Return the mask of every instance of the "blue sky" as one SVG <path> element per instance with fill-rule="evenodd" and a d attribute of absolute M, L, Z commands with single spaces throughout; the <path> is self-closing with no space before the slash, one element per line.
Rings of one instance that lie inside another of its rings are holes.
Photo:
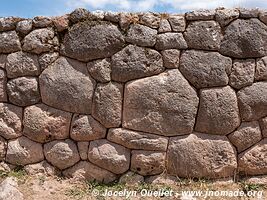
<path fill-rule="evenodd" d="M 0 16 L 10 16 L 31 17 L 40 15 L 49 16 L 61 15 L 65 13 L 68 13 L 78 7 L 83 7 L 88 9 L 92 11 L 94 10 L 115 11 L 147 11 L 166 12 L 179 13 L 184 12 L 189 10 L 198 9 L 214 8 L 222 6 L 230 8 L 235 7 L 244 7 L 253 8 L 257 7 L 267 9 L 267 0 L 0 0 L 1 5 L 0 8 Z"/>

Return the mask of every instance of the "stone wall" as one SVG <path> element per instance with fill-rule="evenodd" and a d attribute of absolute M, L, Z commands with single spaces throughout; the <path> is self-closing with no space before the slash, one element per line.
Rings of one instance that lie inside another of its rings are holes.
<path fill-rule="evenodd" d="M 0 19 L 0 159 L 5 166 L 21 165 L 31 170 L 59 171 L 69 177 L 76 177 L 106 182 L 114 181 L 127 172 L 131 171 L 143 176 L 150 176 L 166 173 L 180 177 L 215 178 L 233 177 L 235 175 L 267 175 L 267 12 L 258 10 L 234 9 L 221 9 L 205 11 L 193 11 L 184 15 L 148 13 L 133 13 L 89 12 L 83 9 L 78 9 L 68 15 L 50 18 L 40 17 L 25 19 L 10 17 Z"/>

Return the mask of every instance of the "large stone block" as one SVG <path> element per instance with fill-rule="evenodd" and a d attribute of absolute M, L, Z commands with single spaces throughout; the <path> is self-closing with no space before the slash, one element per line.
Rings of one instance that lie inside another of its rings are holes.
<path fill-rule="evenodd" d="M 189 84 L 177 69 L 173 69 L 152 77 L 141 79 L 127 83 L 125 87 L 123 117 L 123 127 L 134 130 L 168 136 L 180 135 L 181 134 L 191 133 L 193 129 L 198 105 L 198 97 L 196 92 Z"/>
<path fill-rule="evenodd" d="M 267 80 L 267 56 L 266 56 L 264 57 L 263 57 L 259 59 L 257 59 L 256 64 L 255 76 L 255 80 L 259 81 L 263 81 Z"/>
<path fill-rule="evenodd" d="M 171 137 L 167 153 L 167 172 L 172 175 L 177 175 L 178 177 L 191 178 L 193 177 L 198 178 L 204 177 L 207 178 L 224 178 L 233 176 L 237 165 L 235 148 L 231 145 L 226 136 L 211 135 L 198 133 L 188 135 L 184 136 Z"/>
<path fill-rule="evenodd" d="M 7 148 L 7 144 L 6 140 L 2 137 L 0 135 L 0 161 L 6 160 L 5 159 Z"/>
<path fill-rule="evenodd" d="M 77 61 L 62 57 L 60 57 L 51 65 L 43 71 L 39 78 L 40 89 L 42 100 L 45 103 L 50 106 L 66 111 L 78 113 L 83 113 L 90 114 L 91 112 L 92 101 L 93 93 L 95 85 L 95 81 L 91 78 L 88 72 L 85 64 Z"/>
<path fill-rule="evenodd" d="M 0 53 L 10 53 L 15 52 L 21 50 L 21 46 L 19 38 L 15 31 L 7 31 L 9 32 L 4 32 L 0 33 Z"/>
<path fill-rule="evenodd" d="M 90 74 L 94 79 L 100 82 L 104 82 L 102 83 L 109 82 L 111 79 L 111 64 L 110 59 L 100 59 L 90 62 L 87 63 L 87 67 Z"/>
<path fill-rule="evenodd" d="M 7 94 L 6 90 L 7 78 L 5 70 L 4 70 L 0 68 L 0 102 L 6 102 L 7 100 Z"/>
<path fill-rule="evenodd" d="M 188 46 L 184 38 L 182 33 L 162 33 L 164 34 L 159 34 L 157 35 L 157 39 L 155 47 L 158 50 L 175 49 L 186 49 Z"/>

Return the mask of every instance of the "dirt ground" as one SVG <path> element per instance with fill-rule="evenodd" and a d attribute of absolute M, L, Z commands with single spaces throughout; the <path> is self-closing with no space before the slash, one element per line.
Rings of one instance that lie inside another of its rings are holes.
<path fill-rule="evenodd" d="M 50 177 L 43 175 L 35 175 L 31 176 L 27 175 L 22 171 L 5 174 L 0 176 L 0 183 L 6 176 L 12 176 L 17 178 L 19 187 L 18 189 L 23 193 L 25 200 L 90 200 L 97 199 L 95 200 L 114 199 L 142 199 L 146 200 L 163 199 L 170 199 L 193 200 L 210 199 L 223 200 L 227 199 L 236 200 L 253 200 L 251 199 L 263 200 L 267 199 L 267 186 L 266 182 L 267 178 L 251 181 L 240 181 L 236 183 L 232 181 L 220 181 L 214 182 L 206 180 L 181 180 L 171 183 L 167 181 L 156 184 L 144 184 L 128 185 L 117 183 L 107 185 L 103 184 L 91 183 L 84 181 L 77 181 L 56 176 Z M 189 195 L 188 191 L 194 192 L 195 196 Z M 245 196 L 236 196 L 242 194 Z M 250 197 L 248 196 L 254 194 L 255 195 Z"/>

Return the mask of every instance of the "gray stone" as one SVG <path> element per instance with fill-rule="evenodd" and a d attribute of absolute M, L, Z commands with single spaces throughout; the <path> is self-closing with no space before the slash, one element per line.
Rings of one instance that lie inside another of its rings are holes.
<path fill-rule="evenodd" d="M 130 150 L 122 146 L 108 141 L 104 139 L 100 139 L 102 140 L 97 140 L 91 141 L 89 146 L 88 157 L 89 161 L 97 165 L 98 166 L 110 171 L 113 173 L 117 174 L 121 174 L 125 172 L 129 169 L 130 161 Z"/>
<path fill-rule="evenodd" d="M 55 27 L 58 32 L 61 32 L 67 29 L 68 29 L 69 25 L 69 16 L 67 15 L 62 15 L 64 16 L 53 17 L 52 20 Z"/>
<path fill-rule="evenodd" d="M 53 22 L 50 17 L 42 16 L 36 16 L 35 18 L 34 16 L 33 22 L 33 26 L 39 28 L 45 28 L 51 26 L 52 26 Z"/>
<path fill-rule="evenodd" d="M 22 108 L 15 106 L 11 104 L 5 103 L 0 103 L 0 136 L 4 137 L 6 139 L 11 139 L 16 138 L 22 135 L 22 118 L 23 112 Z"/>
<path fill-rule="evenodd" d="M 79 154 L 82 160 L 87 160 L 88 158 L 88 152 L 89 146 L 89 142 L 79 142 L 77 143 Z"/>
<path fill-rule="evenodd" d="M 214 19 L 215 14 L 215 10 L 199 9 L 201 10 L 190 11 L 192 12 L 187 12 L 185 16 L 187 20 L 210 20 Z"/>
<path fill-rule="evenodd" d="M 131 186 L 139 185 L 143 183 L 144 183 L 144 177 L 131 171 L 128 172 L 120 177 L 119 182 L 119 183 L 124 184 Z"/>
<path fill-rule="evenodd" d="M 157 30 L 155 30 L 146 26 L 138 24 L 132 24 L 130 27 L 130 28 L 127 33 L 127 35 L 125 39 L 128 42 L 139 46 L 143 46 L 152 47 L 154 46 L 156 42 Z"/>
<path fill-rule="evenodd" d="M 260 120 L 260 125 L 263 137 L 266 137 L 267 139 L 267 117 L 263 118 Z"/>
<path fill-rule="evenodd" d="M 259 19 L 265 24 L 267 24 L 267 10 L 260 10 L 259 15 Z"/>
<path fill-rule="evenodd" d="M 254 80 L 255 66 L 255 60 L 251 59 L 247 59 L 245 60 L 234 60 L 230 76 L 229 77 L 229 85 L 236 89 L 240 89 L 247 86 L 252 85 Z"/>
<path fill-rule="evenodd" d="M 84 115 L 74 114 L 72 121 L 70 133 L 70 136 L 73 140 L 78 141 L 89 141 L 104 138 L 106 135 L 106 128 L 92 117 L 89 115 Z"/>
<path fill-rule="evenodd" d="M 41 98 L 40 95 L 39 91 L 37 78 L 31 77 L 18 77 L 20 78 L 13 79 L 7 82 L 7 92 L 9 99 L 10 102 L 16 105 L 21 106 L 27 106 L 35 104 L 39 102 Z"/>
<path fill-rule="evenodd" d="M 219 86 L 223 86 L 227 85 L 229 80 L 228 75 L 230 71 L 232 66 L 232 59 L 221 55 L 217 52 L 207 52 L 201 51 L 189 50 L 184 52 L 181 56 L 180 61 L 180 70 L 181 72 L 189 82 L 197 88 L 212 87 Z"/>
<path fill-rule="evenodd" d="M 180 51 L 176 49 L 169 49 L 161 51 L 161 54 L 163 59 L 163 63 L 164 67 L 169 68 L 178 68 L 179 66 L 180 55 Z"/>
<path fill-rule="evenodd" d="M 158 33 L 162 33 L 171 32 L 172 30 L 171 26 L 168 20 L 166 19 L 161 19 L 159 26 Z"/>
<path fill-rule="evenodd" d="M 260 141 L 262 137 L 260 127 L 258 121 L 255 121 L 251 122 L 243 122 L 238 129 L 229 135 L 228 137 L 232 144 L 236 146 L 238 152 L 241 152 L 255 144 Z"/>
<path fill-rule="evenodd" d="M 18 186 L 16 178 L 12 177 L 7 177 L 0 185 L 0 200 L 7 200 L 5 199 L 12 200 L 24 200 L 24 197 L 22 193 L 18 190 Z"/>
<path fill-rule="evenodd" d="M 5 70 L 4 70 L 0 68 L 0 102 L 6 102 L 7 100 L 6 86 L 7 82 L 7 78 Z"/>
<path fill-rule="evenodd" d="M 130 149 L 148 150 L 155 151 L 166 151 L 168 143 L 168 138 L 143 132 L 139 132 L 121 128 L 116 128 L 112 129 L 109 129 L 108 136 L 107 134 L 107 139 L 112 142 L 122 145 Z"/>
<path fill-rule="evenodd" d="M 87 63 L 87 68 L 91 76 L 96 80 L 103 83 L 108 82 L 111 80 L 111 64 L 110 59 L 101 59 L 97 60 L 90 62 Z"/>
<path fill-rule="evenodd" d="M 145 48 L 132 45 L 128 45 L 128 46 L 124 48 L 124 49 L 113 56 L 111 62 L 112 60 L 111 68 L 112 66 L 112 71 L 111 75 L 113 80 L 120 82 L 126 82 L 130 80 L 141 78 L 158 74 L 164 71 L 162 56 L 156 51 L 152 49 Z"/>
<path fill-rule="evenodd" d="M 150 13 L 145 13 L 140 16 L 140 23 L 149 27 L 152 28 L 156 29 L 159 28 L 160 19 L 160 15 L 156 13 L 148 12 Z"/>
<path fill-rule="evenodd" d="M 30 164 L 25 166 L 24 169 L 25 170 L 27 174 L 32 175 L 42 175 L 51 176 L 58 175 L 59 173 L 57 169 L 46 161 L 45 159 L 44 161 L 38 162 L 40 163 Z"/>
<path fill-rule="evenodd" d="M 212 134 L 225 135 L 230 133 L 234 131 L 240 124 L 239 112 L 236 94 L 234 90 L 229 86 L 224 87 L 208 89 L 204 89 L 200 90 L 200 102 L 197 119 L 195 130 L 200 132 Z"/>
<path fill-rule="evenodd" d="M 16 17 L 1 17 L 0 20 L 0 32 L 5 31 L 15 30 L 16 26 L 17 23 L 21 20 L 23 19 Z"/>
<path fill-rule="evenodd" d="M 240 173 L 247 175 L 262 175 L 267 173 L 267 137 L 260 142 L 250 148 L 242 153 L 238 155 L 238 169 Z"/>
<path fill-rule="evenodd" d="M 258 82 L 251 85 L 240 90 L 237 94 L 241 118 L 244 121 L 250 121 L 257 120 L 267 115 L 267 82 Z"/>
<path fill-rule="evenodd" d="M 118 12 L 108 11 L 106 12 L 105 13 L 105 14 L 104 18 L 105 20 L 117 23 L 120 21 L 120 13 Z"/>
<path fill-rule="evenodd" d="M 43 71 L 39 78 L 40 89 L 43 102 L 53 107 L 66 111 L 77 113 L 91 114 L 91 109 L 93 93 L 95 85 L 95 81 L 90 77 L 85 64 L 71 59 L 60 57 L 51 65 Z"/>
<path fill-rule="evenodd" d="M 231 22 L 239 17 L 239 10 L 237 9 L 229 9 L 224 8 L 220 9 L 217 9 L 216 12 L 215 18 L 218 23 L 219 21 L 219 23 L 222 27 L 226 26 Z"/>
<path fill-rule="evenodd" d="M 168 19 L 169 22 L 172 28 L 172 31 L 177 32 L 182 32 L 184 31 L 186 27 L 186 23 L 185 18 L 183 15 L 170 15 Z"/>
<path fill-rule="evenodd" d="M 78 8 L 76 9 L 72 12 L 71 12 L 69 16 L 70 20 L 72 23 L 76 23 L 80 21 L 85 21 L 85 20 L 90 18 L 90 12 L 87 10 L 83 8 Z"/>
<path fill-rule="evenodd" d="M 119 127 L 121 123 L 122 108 L 123 94 L 123 85 L 118 83 L 113 82 L 109 82 L 104 84 L 100 83 L 97 86 L 94 94 L 92 110 L 92 116 L 105 126 L 107 128 L 115 127 Z"/>
<path fill-rule="evenodd" d="M 211 135 L 198 133 L 170 138 L 170 141 L 167 153 L 167 172 L 171 175 L 175 175 L 179 177 L 190 178 L 194 177 L 197 178 L 205 177 L 206 178 L 223 178 L 233 176 L 235 171 L 237 167 L 236 154 L 235 149 L 229 142 L 226 136 Z"/>
<path fill-rule="evenodd" d="M 65 36 L 63 42 L 62 47 L 62 51 L 66 56 L 77 59 L 82 61 L 86 61 L 86 62 L 90 60 L 103 58 L 112 56 L 115 53 L 122 49 L 124 42 L 124 38 L 122 34 L 115 25 L 105 22 L 96 22 L 85 22 L 79 23 L 73 26 L 72 27 Z"/>
<path fill-rule="evenodd" d="M 30 32 L 31 32 L 33 25 L 33 23 L 31 19 L 25 19 L 27 20 L 23 20 L 17 23 L 16 31 L 17 31 L 21 34 L 25 35 L 29 33 Z"/>
<path fill-rule="evenodd" d="M 94 182 L 94 181 L 106 183 L 110 183 L 116 180 L 117 176 L 114 174 L 91 163 L 89 162 L 83 161 L 81 161 L 79 162 L 73 166 L 63 171 L 63 175 L 69 177 L 70 177 L 76 180 L 85 180 L 89 182 Z"/>
<path fill-rule="evenodd" d="M 49 53 L 45 53 L 40 55 L 38 59 L 40 67 L 40 70 L 43 71 L 45 69 L 54 62 L 58 59 L 59 55 L 59 53 L 57 52 L 51 52 Z"/>
<path fill-rule="evenodd" d="M 7 60 L 7 55 L 5 54 L 0 54 L 0 68 L 6 69 L 5 68 Z"/>
<path fill-rule="evenodd" d="M 123 127 L 134 130 L 168 136 L 191 133 L 193 129 L 198 105 L 198 99 L 196 91 L 192 88 L 186 80 L 177 69 L 172 69 L 158 75 L 141 79 L 127 83 L 125 87 L 124 98 L 123 121 Z"/>
<path fill-rule="evenodd" d="M 80 160 L 80 158 L 78 150 L 76 144 L 71 140 L 68 139 L 64 140 L 58 140 L 54 141 L 44 144 L 44 153 L 46 160 L 56 167 L 62 170 L 72 166 Z"/>
<path fill-rule="evenodd" d="M 267 80 L 267 56 L 265 57 L 263 57 L 259 59 L 257 59 L 256 64 L 255 76 L 255 80 L 259 81 L 263 80 Z"/>
<path fill-rule="evenodd" d="M 139 24 L 139 18 L 137 14 L 133 13 L 125 13 L 123 12 L 119 14 L 120 18 L 119 20 L 119 24 L 122 30 L 126 31 L 132 23 L 136 24 L 138 22 Z"/>
<path fill-rule="evenodd" d="M 71 114 L 45 105 L 46 104 L 39 104 L 28 107 L 26 107 L 24 111 L 23 126 L 24 126 L 23 130 L 23 134 L 32 140 L 38 142 L 42 143 L 57 139 L 65 139 L 69 137 L 69 131 L 71 118 Z"/>
<path fill-rule="evenodd" d="M 24 76 L 36 76 L 40 74 L 40 69 L 38 61 L 38 57 L 29 53 L 25 53 L 21 51 L 14 53 L 8 55 L 7 58 L 6 69 L 8 78 L 14 78 Z"/>
<path fill-rule="evenodd" d="M 207 50 L 219 50 L 222 37 L 224 37 L 222 35 L 220 26 L 217 22 L 213 21 L 194 21 L 190 23 L 189 23 L 184 34 L 184 36 L 189 48 Z"/>
<path fill-rule="evenodd" d="M 239 8 L 240 16 L 240 18 L 257 18 L 259 17 L 259 13 L 261 11 L 257 8 L 251 8 L 253 9 L 249 8 Z"/>
<path fill-rule="evenodd" d="M 162 173 L 165 169 L 165 159 L 166 153 L 164 152 L 148 151 L 138 150 L 134 150 L 132 151 L 131 164 L 131 170 L 141 175 L 145 176 L 150 175 L 154 175 Z"/>
<path fill-rule="evenodd" d="M 238 19 L 233 22 L 226 28 L 224 36 L 221 45 L 220 51 L 222 54 L 237 58 L 248 58 L 261 57 L 267 55 L 267 26 L 257 19 L 253 18 L 252 19 L 246 20 L 242 19 Z"/>
<path fill-rule="evenodd" d="M 25 37 L 23 41 L 23 50 L 29 52 L 39 54 L 45 52 L 53 51 L 58 49 L 59 43 L 58 39 L 53 30 L 54 29 L 48 28 L 41 28 L 43 29 L 38 29 L 34 30 L 27 35 Z"/>
<path fill-rule="evenodd" d="M 15 31 L 7 31 L 9 32 L 4 32 L 0 33 L 0 53 L 10 53 L 15 52 L 21 50 L 21 46 L 19 38 Z"/>
<path fill-rule="evenodd" d="M 6 161 L 9 163 L 16 165 L 25 165 L 39 162 L 43 160 L 44 160 L 44 158 L 42 144 L 33 141 L 23 136 L 16 139 L 8 141 L 8 144 L 6 156 Z"/>
<path fill-rule="evenodd" d="M 157 50 L 174 49 L 186 49 L 188 47 L 186 42 L 182 34 L 183 33 L 162 33 L 164 34 L 159 34 L 157 35 L 157 39 L 155 47 Z"/>
<path fill-rule="evenodd" d="M 0 135 L 0 161 L 6 160 L 5 159 L 5 157 L 7 149 L 7 144 L 6 140 L 2 137 Z"/>

